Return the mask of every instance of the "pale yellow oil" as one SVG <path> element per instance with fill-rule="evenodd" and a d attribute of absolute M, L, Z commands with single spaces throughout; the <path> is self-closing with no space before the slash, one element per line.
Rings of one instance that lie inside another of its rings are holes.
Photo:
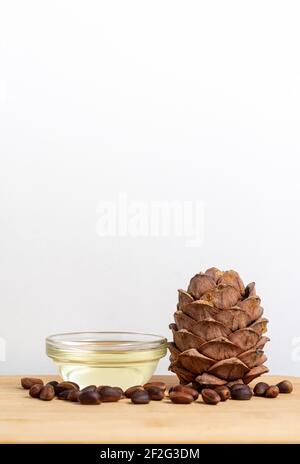
<path fill-rule="evenodd" d="M 81 388 L 91 384 L 100 385 L 104 385 L 119 386 L 124 389 L 134 385 L 141 385 L 147 382 L 153 374 L 160 358 L 166 355 L 166 347 L 160 347 L 155 349 L 145 350 L 132 350 L 109 351 L 109 346 L 107 351 L 85 351 L 69 352 L 61 350 L 55 353 L 49 353 L 57 366 L 64 380 L 69 380 L 78 383 Z"/>

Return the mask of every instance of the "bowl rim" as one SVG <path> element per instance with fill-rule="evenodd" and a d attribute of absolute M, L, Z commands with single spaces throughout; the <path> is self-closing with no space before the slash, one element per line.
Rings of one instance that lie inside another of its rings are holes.
<path fill-rule="evenodd" d="M 47 336 L 46 341 L 46 346 L 47 350 L 80 351 L 102 352 L 101 353 L 116 351 L 128 351 L 156 349 L 166 347 L 168 342 L 165 336 L 150 333 L 129 331 L 79 331 L 77 332 L 70 332 L 58 333 Z M 115 340 L 116 336 L 125 337 L 125 340 Z M 136 338 L 136 340 L 126 340 L 126 336 Z M 108 345 L 103 342 L 110 342 Z"/>

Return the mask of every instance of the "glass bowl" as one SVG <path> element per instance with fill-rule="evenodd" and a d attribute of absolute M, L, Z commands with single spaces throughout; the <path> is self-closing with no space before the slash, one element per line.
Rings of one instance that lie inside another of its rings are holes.
<path fill-rule="evenodd" d="M 67 333 L 52 335 L 46 338 L 46 353 L 56 364 L 63 379 L 76 382 L 82 388 L 90 384 L 101 385 L 119 386 L 124 389 L 134 385 L 142 385 L 150 379 L 154 372 L 160 359 L 166 355 L 167 349 L 167 339 L 158 335 L 130 332 L 79 332 L 77 333 Z"/>

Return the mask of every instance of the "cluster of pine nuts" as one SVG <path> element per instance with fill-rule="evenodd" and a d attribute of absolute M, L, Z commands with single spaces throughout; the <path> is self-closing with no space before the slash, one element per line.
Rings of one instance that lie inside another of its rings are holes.
<path fill-rule="evenodd" d="M 75 382 L 67 381 L 59 382 L 55 381 L 51 381 L 45 384 L 40 378 L 21 378 L 21 384 L 24 389 L 28 389 L 31 397 L 40 399 L 44 401 L 48 401 L 52 400 L 56 397 L 60 400 L 75 402 L 86 405 L 98 405 L 104 402 L 116 402 L 124 398 L 130 399 L 133 404 L 147 404 L 151 401 L 162 401 L 166 396 L 167 386 L 164 382 L 156 381 L 150 382 L 143 385 L 133 386 L 124 391 L 119 387 L 89 385 L 82 389 Z M 247 385 L 243 384 L 235 384 L 230 387 L 224 386 L 219 386 L 214 389 L 208 388 L 203 388 L 200 393 L 203 402 L 207 404 L 215 405 L 230 398 L 234 400 L 250 400 L 253 396 L 257 396 L 269 398 L 276 398 L 279 393 L 291 393 L 293 389 L 292 383 L 288 380 L 284 380 L 275 385 L 269 385 L 263 381 L 256 384 L 253 390 Z M 168 391 L 168 396 L 170 401 L 177 404 L 189 404 L 199 399 L 199 392 L 194 387 L 183 385 L 174 385 Z"/>

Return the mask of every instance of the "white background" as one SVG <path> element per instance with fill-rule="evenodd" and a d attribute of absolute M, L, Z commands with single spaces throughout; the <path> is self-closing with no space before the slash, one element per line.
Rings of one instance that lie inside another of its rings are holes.
<path fill-rule="evenodd" d="M 185 287 L 193 274 L 212 265 L 239 270 L 245 281 L 255 280 L 270 322 L 269 367 L 274 374 L 300 374 L 300 359 L 294 352 L 300 336 L 299 280 L 299 209 L 300 37 L 298 1 L 187 1 L 75 0 L 28 1 L 0 0 L 0 238 L 0 336 L 6 340 L 6 362 L 0 362 L 2 373 L 25 373 L 50 372 L 53 368 L 44 351 L 44 338 L 51 333 L 76 330 L 138 330 L 169 335 L 168 326 L 177 302 L 177 288 Z M 202 201 L 205 205 L 205 240 L 200 248 L 186 247 L 184 238 L 135 238 L 129 237 L 101 238 L 96 234 L 97 206 L 102 200 L 116 201 L 120 192 L 125 192 L 131 201 Z M 166 359 L 159 365 L 162 373 L 168 368 Z"/>

